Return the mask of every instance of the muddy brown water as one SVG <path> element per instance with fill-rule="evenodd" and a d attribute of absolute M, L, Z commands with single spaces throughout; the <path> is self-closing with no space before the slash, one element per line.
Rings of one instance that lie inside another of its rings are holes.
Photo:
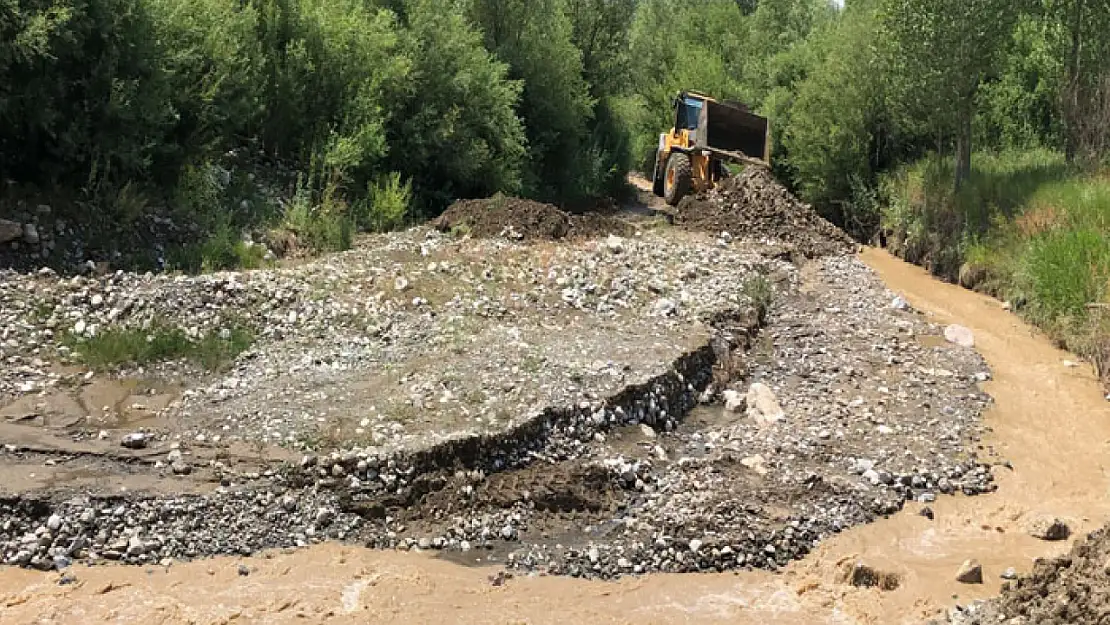
<path fill-rule="evenodd" d="M 1034 515 L 1051 514 L 1068 520 L 1079 537 L 1110 519 L 1110 480 L 1106 466 L 1110 453 L 1110 408 L 1089 368 L 1069 368 L 1062 363 L 1070 357 L 1006 311 L 997 301 L 942 283 L 880 251 L 868 250 L 862 255 L 890 287 L 939 323 L 958 322 L 974 330 L 977 347 L 992 367 L 994 378 L 983 386 L 997 401 L 984 418 L 993 431 L 983 442 L 1013 462 L 1014 469 L 996 468 L 999 491 L 987 496 L 942 498 L 933 505 L 935 521 L 918 515 L 915 503 L 896 516 L 841 533 L 781 573 L 753 572 L 704 575 L 657 575 L 614 582 L 594 582 L 552 577 L 515 578 L 498 585 L 489 580 L 496 569 L 467 567 L 425 555 L 376 552 L 349 546 L 326 545 L 289 553 L 274 553 L 247 559 L 223 558 L 159 568 L 73 567 L 74 584 L 58 585 L 58 575 L 12 569 L 0 569 L 0 623 L 426 623 L 539 624 L 592 623 L 785 623 L 917 623 L 953 604 L 998 593 L 1001 572 L 1009 567 L 1028 572 L 1034 558 L 1064 553 L 1070 542 L 1045 543 L 1027 536 L 1024 527 Z M 855 588 L 840 581 L 842 569 L 859 561 L 899 578 L 898 589 Z M 985 584 L 972 586 L 955 583 L 955 571 L 966 557 L 983 563 Z M 239 575 L 239 564 L 248 567 L 249 575 Z"/>

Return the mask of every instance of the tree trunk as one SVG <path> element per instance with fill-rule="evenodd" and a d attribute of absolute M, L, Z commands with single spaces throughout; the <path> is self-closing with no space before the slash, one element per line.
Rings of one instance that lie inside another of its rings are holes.
<path fill-rule="evenodd" d="M 971 172 L 972 142 L 972 120 L 974 113 L 974 96 L 970 96 L 961 110 L 957 134 L 956 159 L 954 180 L 955 190 L 958 192 L 966 181 L 970 178 Z"/>
<path fill-rule="evenodd" d="M 1082 47 L 1082 14 L 1084 6 L 1084 0 L 1073 0 L 1073 13 L 1071 17 L 1071 46 L 1067 66 L 1067 80 L 1064 92 L 1065 104 L 1064 118 L 1065 126 L 1065 154 L 1067 163 L 1073 163 L 1078 150 L 1078 125 L 1075 117 L 1079 115 L 1080 69 L 1080 55 Z"/>

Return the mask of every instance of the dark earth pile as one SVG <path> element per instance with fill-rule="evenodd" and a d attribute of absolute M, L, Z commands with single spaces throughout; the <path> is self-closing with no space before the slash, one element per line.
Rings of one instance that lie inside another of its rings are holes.
<path fill-rule="evenodd" d="M 850 252 L 853 244 L 848 235 L 821 217 L 808 205 L 799 200 L 777 181 L 768 170 L 757 167 L 749 167 L 739 174 L 726 180 L 711 191 L 687 197 L 679 204 L 675 223 L 685 229 L 715 233 L 727 232 L 735 237 L 750 239 L 773 239 L 785 242 L 807 257 L 832 255 Z"/>
<path fill-rule="evenodd" d="M 567 213 L 552 205 L 519 198 L 497 196 L 489 199 L 461 200 L 455 203 L 433 222 L 434 226 L 442 231 L 454 231 L 480 238 L 503 237 L 516 240 L 555 240 L 613 234 L 630 236 L 632 228 L 626 223 L 618 219 L 593 213 L 578 215 Z"/>
<path fill-rule="evenodd" d="M 995 623 L 1005 623 L 1017 625 L 1101 625 L 1110 622 L 1110 527 L 1104 527 L 1076 544 L 1069 554 L 1057 558 L 1038 561 L 1030 574 L 1004 587 L 1002 596 L 990 601 L 952 610 L 948 617 L 948 622 L 964 625 L 985 625 Z"/>

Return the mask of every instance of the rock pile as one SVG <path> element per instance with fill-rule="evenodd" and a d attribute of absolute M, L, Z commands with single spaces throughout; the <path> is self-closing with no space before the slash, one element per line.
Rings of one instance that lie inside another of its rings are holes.
<path fill-rule="evenodd" d="M 64 568 L 74 561 L 120 561 L 131 564 L 151 564 L 216 555 L 246 555 L 270 548 L 305 546 L 328 539 L 351 539 L 363 525 L 361 517 L 341 512 L 333 494 L 280 488 L 265 492 L 225 492 L 207 496 L 150 497 L 77 497 L 60 502 L 31 498 L 0 499 L 0 563 L 45 569 Z"/>
<path fill-rule="evenodd" d="M 727 179 L 711 191 L 687 197 L 679 204 L 675 223 L 683 228 L 715 234 L 727 232 L 736 237 L 763 242 L 783 242 L 807 257 L 846 253 L 853 249 L 853 243 L 848 235 L 818 215 L 812 207 L 802 202 L 776 180 L 770 172 L 761 167 L 749 167 L 735 177 Z"/>

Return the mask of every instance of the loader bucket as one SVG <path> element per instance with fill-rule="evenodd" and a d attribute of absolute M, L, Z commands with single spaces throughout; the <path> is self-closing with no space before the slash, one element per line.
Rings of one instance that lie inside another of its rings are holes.
<path fill-rule="evenodd" d="M 769 160 L 768 119 L 736 107 L 707 99 L 700 112 L 698 127 L 703 130 L 697 135 L 697 147 L 718 151 L 738 153 L 766 162 Z"/>

